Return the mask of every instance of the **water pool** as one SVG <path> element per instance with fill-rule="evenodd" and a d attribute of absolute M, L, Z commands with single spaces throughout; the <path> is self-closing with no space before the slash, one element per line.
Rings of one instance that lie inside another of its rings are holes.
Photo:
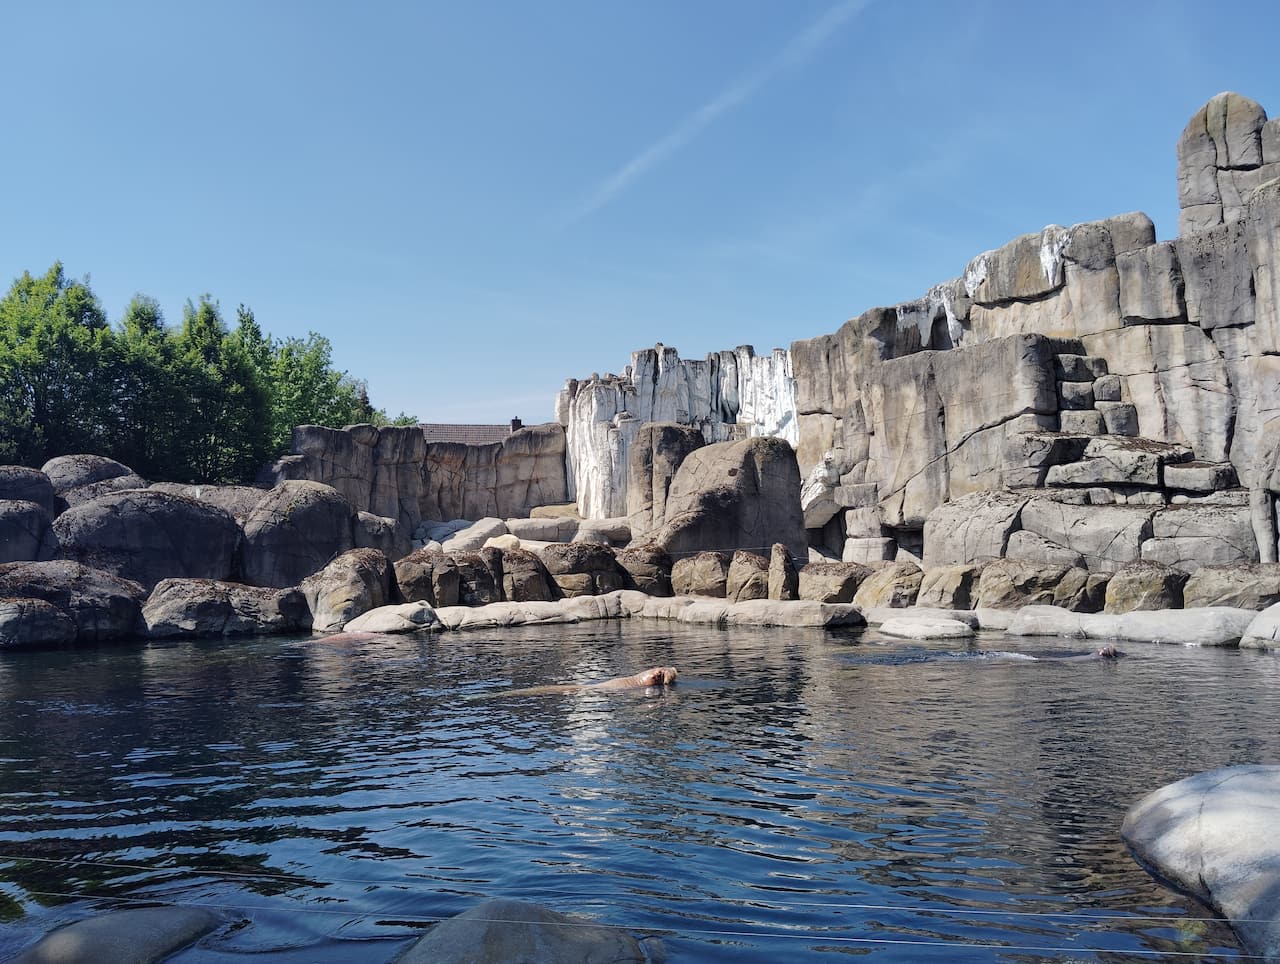
<path fill-rule="evenodd" d="M 1231 959 L 1240 953 L 1229 931 L 1198 905 L 1160 887 L 1128 857 L 1117 831 L 1128 805 L 1151 789 L 1201 770 L 1241 762 L 1280 763 L 1280 658 L 1251 652 L 1133 645 L 1119 662 L 1062 664 L 973 658 L 962 642 L 921 646 L 862 631 L 722 630 L 638 620 L 393 639 L 351 648 L 300 640 L 124 645 L 90 650 L 3 653 L 0 674 L 0 960 L 53 925 L 97 908 L 149 901 L 218 905 L 236 922 L 174 960 L 236 960 L 268 950 L 278 960 L 388 960 L 433 920 L 497 896 L 526 899 L 662 938 L 671 960 L 780 960 L 846 952 L 897 960 Z M 514 687 L 602 679 L 664 662 L 680 666 L 681 682 L 670 691 L 472 698 Z M 986 637 L 968 648 L 1079 653 L 1083 643 Z"/>

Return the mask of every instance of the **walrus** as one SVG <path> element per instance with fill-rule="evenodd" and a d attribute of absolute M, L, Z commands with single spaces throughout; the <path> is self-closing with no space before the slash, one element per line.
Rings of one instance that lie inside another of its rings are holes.
<path fill-rule="evenodd" d="M 990 651 L 980 651 L 973 653 L 947 654 L 953 656 L 964 657 L 975 656 L 980 658 L 1015 661 L 1058 662 L 1087 662 L 1117 659 L 1125 655 L 1113 645 L 1107 645 L 1093 652 L 1084 654 L 1065 656 L 1048 655 L 1040 656 L 1014 652 Z"/>
<path fill-rule="evenodd" d="M 600 690 L 609 691 L 630 690 L 673 685 L 678 677 L 678 670 L 673 666 L 661 666 L 650 668 L 629 676 L 615 678 L 593 684 L 569 684 L 549 685 L 477 695 L 473 698 L 485 698 L 503 696 L 558 694 Z"/>

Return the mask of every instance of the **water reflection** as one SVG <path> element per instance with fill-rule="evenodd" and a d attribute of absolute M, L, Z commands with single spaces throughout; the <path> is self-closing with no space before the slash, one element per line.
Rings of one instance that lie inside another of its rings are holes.
<path fill-rule="evenodd" d="M 343 959 L 353 940 L 374 940 L 372 959 L 389 959 L 417 920 L 460 912 L 481 896 L 521 896 L 635 928 L 669 931 L 672 956 L 773 960 L 833 949 L 907 960 L 1078 957 L 1181 950 L 1229 958 L 1233 942 L 1221 926 L 1185 920 L 1204 912 L 1158 888 L 1127 856 L 1116 832 L 1127 805 L 1151 788 L 1200 770 L 1236 762 L 1276 762 L 1277 727 L 1279 660 L 1247 653 L 1136 646 L 1120 663 L 1053 664 L 931 658 L 951 650 L 850 632 L 711 630 L 636 621 L 389 640 L 351 647 L 304 641 L 143 645 L 85 651 L 5 654 L 0 670 L 0 836 L 7 893 L 24 916 L 0 935 L 0 956 L 72 910 L 59 894 L 202 901 L 227 905 L 254 924 L 219 938 L 225 954 L 295 947 L 308 959 Z M 682 682 L 670 691 L 499 696 L 501 690 L 608 678 L 660 663 L 680 666 Z M 1069 652 L 1069 641 L 1028 641 L 1034 652 Z M 957 943 L 1006 945 L 1007 951 L 957 948 Z M 996 637 L 975 648 L 1008 648 Z M 1184 923 L 1146 921 L 1170 913 Z"/>

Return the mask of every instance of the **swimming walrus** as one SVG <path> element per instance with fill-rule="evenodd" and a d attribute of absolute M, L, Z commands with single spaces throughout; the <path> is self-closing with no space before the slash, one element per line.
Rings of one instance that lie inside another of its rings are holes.
<path fill-rule="evenodd" d="M 650 668 L 630 676 L 616 678 L 592 684 L 571 684 L 549 685 L 492 693 L 481 694 L 473 698 L 573 693 L 600 690 L 609 691 L 628 690 L 673 685 L 678 677 L 678 670 L 673 666 L 661 666 Z"/>

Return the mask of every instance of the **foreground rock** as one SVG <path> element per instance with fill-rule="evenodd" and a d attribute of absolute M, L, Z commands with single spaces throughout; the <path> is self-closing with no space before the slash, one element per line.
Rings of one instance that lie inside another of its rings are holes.
<path fill-rule="evenodd" d="M 1158 789 L 1132 806 L 1122 824 L 1121 835 L 1140 863 L 1159 878 L 1205 902 L 1229 922 L 1247 953 L 1270 961 L 1280 960 L 1280 834 L 1280 766 L 1235 766 L 1199 774 Z"/>
<path fill-rule="evenodd" d="M 1241 648 L 1271 650 L 1280 649 L 1280 603 L 1271 606 L 1259 613 L 1251 620 L 1242 637 L 1240 642 Z"/>
<path fill-rule="evenodd" d="M 20 598 L 16 599 L 0 599 L 0 648 L 10 648 L 28 646 L 65 645 L 75 643 L 77 630 L 74 620 L 51 604 L 41 599 Z"/>
<path fill-rule="evenodd" d="M 212 580 L 194 579 L 164 579 L 155 587 L 142 608 L 142 618 L 148 636 L 155 638 L 178 637 L 204 638 L 301 632 L 311 627 L 311 618 L 306 599 L 301 591 L 294 588 L 279 590 Z"/>
<path fill-rule="evenodd" d="M 164 959 L 218 927 L 222 920 L 215 914 L 202 908 L 172 906 L 111 911 L 58 928 L 18 955 L 14 964 L 99 964 L 108 960 L 120 964 L 150 964 Z"/>
<path fill-rule="evenodd" d="M 53 527 L 59 543 L 59 554 L 67 558 L 135 580 L 150 588 L 167 577 L 180 578 L 229 579 L 241 533 L 233 517 L 226 511 L 207 503 L 154 490 L 132 490 L 107 494 L 72 507 L 55 520 Z"/>
<path fill-rule="evenodd" d="M 479 905 L 455 917 L 440 922 L 398 959 L 400 964 L 503 964 L 516 961 L 554 961 L 560 964 L 623 964 L 650 960 L 638 941 L 617 927 L 597 925 L 528 903 L 510 900 L 494 900 Z"/>
<path fill-rule="evenodd" d="M 71 619 L 76 626 L 75 639 L 77 643 L 105 642 L 136 635 L 140 628 L 141 603 L 147 593 L 141 584 L 72 561 L 54 560 L 43 562 L 19 562 L 0 565 L 0 598 L 44 600 Z"/>
<path fill-rule="evenodd" d="M 371 549 L 353 549 L 339 556 L 317 573 L 303 581 L 301 587 L 311 614 L 312 630 L 318 633 L 340 631 L 350 621 L 362 614 L 392 602 L 396 592 L 393 568 L 382 552 Z"/>
<path fill-rule="evenodd" d="M 335 489 L 318 483 L 302 481 L 286 481 L 276 486 L 264 496 L 245 521 L 242 566 L 245 581 L 254 585 L 282 588 L 296 585 L 309 575 L 318 571 L 337 555 L 354 547 L 351 506 Z"/>

